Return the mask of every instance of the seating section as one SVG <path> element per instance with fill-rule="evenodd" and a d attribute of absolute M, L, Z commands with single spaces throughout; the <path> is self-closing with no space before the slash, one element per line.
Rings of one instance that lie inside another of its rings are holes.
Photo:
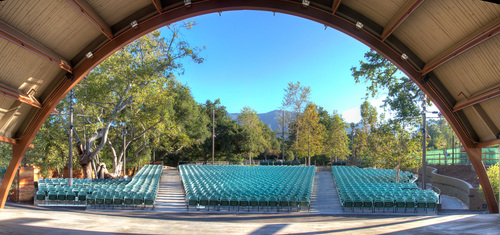
<path fill-rule="evenodd" d="M 396 184 L 396 171 L 390 170 L 367 168 L 362 169 L 355 166 L 333 166 L 332 169 L 334 180 L 337 186 L 337 190 L 343 210 L 347 208 L 354 212 L 356 210 L 372 212 L 411 212 L 415 213 L 421 210 L 427 212 L 427 209 L 435 210 L 439 202 L 437 194 L 431 190 L 420 190 L 415 183 L 410 183 L 414 174 L 408 173 L 400 172 L 400 181 Z"/>
<path fill-rule="evenodd" d="M 261 161 L 258 163 L 262 166 L 280 166 L 284 165 L 288 166 L 293 165 L 300 165 L 300 162 L 298 161 Z"/>
<path fill-rule="evenodd" d="M 55 178 L 39 179 L 38 184 L 38 190 L 35 196 L 35 205 L 70 205 L 86 206 L 96 208 L 142 208 L 149 207 L 154 208 L 154 204 L 157 194 L 162 173 L 162 165 L 145 165 L 133 178 L 123 179 L 73 179 L 73 184 L 69 187 L 67 178 Z"/>
<path fill-rule="evenodd" d="M 234 209 L 259 210 L 275 210 L 279 211 L 283 209 L 294 210 L 309 209 L 312 189 L 314 182 L 315 166 L 248 166 L 214 165 L 180 165 L 179 170 L 185 192 L 187 209 L 190 207 L 213 209 L 225 209 L 229 210 Z"/>

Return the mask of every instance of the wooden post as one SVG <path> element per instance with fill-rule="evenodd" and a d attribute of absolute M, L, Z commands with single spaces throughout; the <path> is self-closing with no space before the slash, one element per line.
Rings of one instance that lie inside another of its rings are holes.
<path fill-rule="evenodd" d="M 487 174 L 485 166 L 481 160 L 482 156 L 482 149 L 474 147 L 466 147 L 464 146 L 470 160 L 477 174 L 484 193 L 484 194 L 488 207 L 490 213 L 498 213 L 498 206 L 492 187 Z"/>
<path fill-rule="evenodd" d="M 0 187 L 0 209 L 3 209 L 8 196 L 9 190 L 10 188 L 16 173 L 17 172 L 24 155 L 28 147 L 29 143 L 21 144 L 23 143 L 19 143 L 17 144 L 13 144 L 12 149 L 13 155 L 12 153 L 12 158 L 3 179 L 2 183 Z"/>

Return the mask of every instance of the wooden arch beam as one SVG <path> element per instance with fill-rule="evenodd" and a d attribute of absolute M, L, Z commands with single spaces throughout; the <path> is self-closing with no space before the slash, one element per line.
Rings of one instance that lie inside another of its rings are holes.
<path fill-rule="evenodd" d="M 99 29 L 108 39 L 112 39 L 113 38 L 113 34 L 111 28 L 93 8 L 84 0 L 68 0 L 69 3 L 73 6 Z"/>
<path fill-rule="evenodd" d="M 389 35 L 396 30 L 396 28 L 408 18 L 424 1 L 425 0 L 410 0 L 412 1 L 407 1 L 405 5 L 395 14 L 384 28 L 383 33 L 382 31 L 381 39 L 382 41 L 386 40 Z"/>
<path fill-rule="evenodd" d="M 43 45 L 35 40 L 24 34 L 8 24 L 1 20 L 0 21 L 0 36 L 13 43 L 39 56 L 52 63 L 57 65 L 61 68 L 71 73 L 73 69 L 71 65 L 68 61 L 58 54 Z"/>
<path fill-rule="evenodd" d="M 189 9 L 183 6 L 171 8 L 163 13 L 150 16 L 147 20 L 138 21 L 138 27 L 127 30 L 120 34 L 115 36 L 113 40 L 96 49 L 93 58 L 85 60 L 74 69 L 74 80 L 65 79 L 49 97 L 29 124 L 23 136 L 13 148 L 13 157 L 0 191 L 0 209 L 4 204 L 8 193 L 3 186 L 10 187 L 15 170 L 19 166 L 20 160 L 26 151 L 28 145 L 33 139 L 37 132 L 52 110 L 79 81 L 96 66 L 113 53 L 134 40 L 158 28 L 195 16 L 218 12 L 236 10 L 258 10 L 284 13 L 312 20 L 324 25 L 334 28 L 349 35 L 377 51 L 391 61 L 425 92 L 437 106 L 450 124 L 461 141 L 474 164 L 488 203 L 488 207 L 491 213 L 498 213 L 498 208 L 484 165 L 478 164 L 476 155 L 481 149 L 475 146 L 475 141 L 465 129 L 463 123 L 443 96 L 430 82 L 424 82 L 421 78 L 421 72 L 417 70 L 408 61 L 401 59 L 401 55 L 389 45 L 381 40 L 378 35 L 373 35 L 367 30 L 357 28 L 354 22 L 349 21 L 336 14 L 311 6 L 305 8 L 299 3 L 278 0 L 255 0 L 233 1 L 207 0 L 193 3 Z"/>
<path fill-rule="evenodd" d="M 500 18 L 497 18 L 496 20 L 484 26 L 473 33 L 467 37 L 456 43 L 425 64 L 425 65 L 421 72 L 423 76 L 424 75 L 432 71 L 443 64 L 476 46 L 494 37 L 500 33 Z"/>

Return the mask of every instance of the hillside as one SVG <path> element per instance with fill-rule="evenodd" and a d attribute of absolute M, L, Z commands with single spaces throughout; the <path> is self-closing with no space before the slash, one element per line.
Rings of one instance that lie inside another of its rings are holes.
<path fill-rule="evenodd" d="M 277 110 L 273 110 L 273 111 L 266 113 L 257 114 L 260 120 L 265 124 L 270 127 L 271 130 L 278 132 L 279 127 L 278 120 L 279 122 L 278 113 L 281 111 Z M 240 114 L 238 113 L 228 113 L 228 116 L 233 120 L 237 121 L 237 116 Z"/>

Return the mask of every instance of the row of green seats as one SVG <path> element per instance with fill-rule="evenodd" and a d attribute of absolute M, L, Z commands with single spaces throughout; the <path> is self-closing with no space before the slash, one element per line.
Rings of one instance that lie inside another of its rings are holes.
<path fill-rule="evenodd" d="M 305 207 L 309 208 L 310 197 L 314 180 L 315 166 L 223 166 L 189 165 L 181 165 L 179 169 L 186 196 L 187 207 L 192 206 L 211 206 L 219 208 L 222 207 L 247 207 L 268 208 L 272 207 L 289 209 L 298 207 L 301 208 Z"/>
<path fill-rule="evenodd" d="M 162 172 L 162 165 L 145 165 L 133 178 L 123 179 L 100 179 L 96 180 L 86 179 L 73 179 L 74 184 L 70 186 L 66 184 L 69 179 L 43 179 L 39 180 L 39 188 L 35 196 L 35 204 L 73 204 L 93 206 L 97 206 L 101 205 L 114 207 L 119 205 L 138 205 L 139 200 L 143 206 L 153 206 L 156 199 Z M 135 202 L 130 204 L 128 199 L 133 195 Z"/>
<path fill-rule="evenodd" d="M 416 184 L 410 183 L 413 178 L 412 173 L 400 172 L 400 182 L 396 184 L 396 172 L 392 170 L 388 170 L 368 168 L 360 168 L 353 166 L 335 166 L 331 168 L 334 179 L 337 186 L 337 190 L 343 209 L 350 208 L 353 212 L 356 207 L 362 211 L 367 210 L 373 212 L 382 210 L 383 212 L 388 211 L 397 212 L 404 208 L 404 212 L 410 211 L 417 212 L 418 208 L 422 208 L 427 212 L 428 207 L 434 210 L 439 202 L 438 196 L 434 191 L 428 190 L 420 190 Z"/>

